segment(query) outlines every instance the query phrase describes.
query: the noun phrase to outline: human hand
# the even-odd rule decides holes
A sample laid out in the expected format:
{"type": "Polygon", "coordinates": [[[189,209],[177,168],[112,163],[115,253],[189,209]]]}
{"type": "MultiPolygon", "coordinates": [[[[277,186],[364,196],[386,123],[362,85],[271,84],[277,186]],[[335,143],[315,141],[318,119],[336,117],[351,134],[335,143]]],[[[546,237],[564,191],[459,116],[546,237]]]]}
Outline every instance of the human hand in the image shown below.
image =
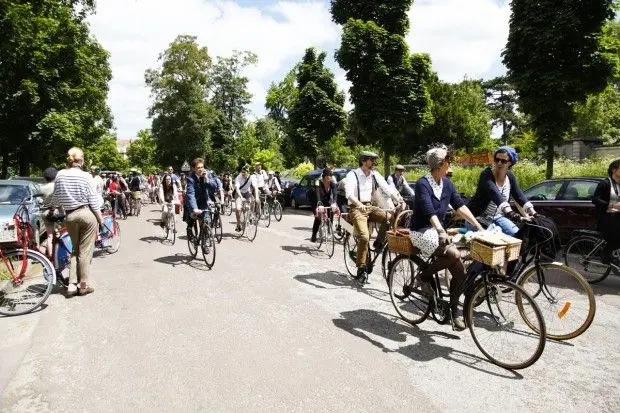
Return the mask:
{"type": "Polygon", "coordinates": [[[439,242],[439,246],[442,247],[446,247],[451,244],[451,238],[449,234],[442,228],[442,229],[438,231],[439,242]]]}
{"type": "Polygon", "coordinates": [[[513,211],[509,211],[506,213],[506,217],[512,221],[515,222],[521,222],[522,218],[521,215],[513,211]]]}

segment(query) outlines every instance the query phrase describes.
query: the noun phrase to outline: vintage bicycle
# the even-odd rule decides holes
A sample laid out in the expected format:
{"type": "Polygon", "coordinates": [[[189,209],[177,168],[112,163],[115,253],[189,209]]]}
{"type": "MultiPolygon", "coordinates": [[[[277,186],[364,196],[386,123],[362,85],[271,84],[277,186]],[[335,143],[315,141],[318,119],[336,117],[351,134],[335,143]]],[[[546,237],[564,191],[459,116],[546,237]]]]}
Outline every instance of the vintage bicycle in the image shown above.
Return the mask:
{"type": "Polygon", "coordinates": [[[200,247],[205,265],[210,269],[212,268],[215,262],[216,254],[216,242],[214,234],[211,227],[211,214],[208,208],[200,212],[193,221],[193,224],[188,227],[187,241],[190,254],[192,258],[196,258],[198,252],[198,248],[200,247]]]}

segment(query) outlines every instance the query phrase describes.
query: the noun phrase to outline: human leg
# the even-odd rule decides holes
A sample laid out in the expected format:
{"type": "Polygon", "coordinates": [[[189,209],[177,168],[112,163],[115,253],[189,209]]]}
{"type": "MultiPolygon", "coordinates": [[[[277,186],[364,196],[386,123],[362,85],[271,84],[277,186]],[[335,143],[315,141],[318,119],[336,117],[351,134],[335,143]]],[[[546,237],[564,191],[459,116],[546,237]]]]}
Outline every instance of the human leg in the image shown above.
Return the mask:
{"type": "Polygon", "coordinates": [[[90,268],[96,239],[98,232],[98,226],[97,221],[93,213],[88,208],[84,208],[76,212],[72,213],[76,215],[76,220],[79,224],[80,229],[78,254],[77,255],[77,266],[80,285],[80,293],[83,293],[87,289],[90,276],[90,268]]]}
{"type": "Polygon", "coordinates": [[[368,211],[362,211],[358,208],[351,208],[350,213],[354,228],[354,233],[357,237],[357,252],[356,263],[358,270],[358,278],[362,277],[365,283],[367,275],[366,263],[368,250],[369,238],[370,237],[368,225],[368,211]]]}
{"type": "Polygon", "coordinates": [[[497,226],[500,227],[503,233],[510,236],[515,236],[519,231],[519,227],[513,222],[509,219],[505,217],[500,217],[495,219],[494,219],[493,223],[497,226]]]}

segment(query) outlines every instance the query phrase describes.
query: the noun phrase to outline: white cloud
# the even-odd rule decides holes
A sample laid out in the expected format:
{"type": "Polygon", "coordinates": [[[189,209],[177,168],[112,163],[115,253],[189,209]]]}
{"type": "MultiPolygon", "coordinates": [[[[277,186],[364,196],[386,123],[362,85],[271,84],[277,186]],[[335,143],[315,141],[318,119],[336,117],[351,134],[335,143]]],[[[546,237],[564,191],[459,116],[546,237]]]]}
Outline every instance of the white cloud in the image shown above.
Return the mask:
{"type": "MultiPolygon", "coordinates": [[[[328,56],[327,64],[334,72],[339,86],[347,91],[349,86],[344,73],[333,60],[333,53],[340,43],[340,28],[332,22],[327,0],[293,1],[274,1],[270,3],[245,1],[241,2],[197,0],[102,0],[97,3],[97,14],[89,19],[93,33],[111,55],[110,60],[114,77],[110,86],[109,102],[114,114],[119,138],[133,137],[139,129],[151,126],[146,112],[150,104],[149,92],[144,83],[144,70],[158,66],[157,58],[179,34],[196,35],[200,44],[207,47],[212,57],[230,55],[233,50],[250,50],[258,54],[258,65],[247,70],[250,91],[254,96],[250,109],[256,117],[264,114],[264,101],[269,82],[281,80],[286,72],[302,57],[305,49],[312,46],[325,50],[328,56]]],[[[507,4],[499,6],[496,0],[416,0],[410,14],[412,32],[406,37],[413,51],[431,52],[434,68],[443,80],[458,81],[465,76],[478,77],[492,69],[507,38],[509,9],[507,4]]]]}

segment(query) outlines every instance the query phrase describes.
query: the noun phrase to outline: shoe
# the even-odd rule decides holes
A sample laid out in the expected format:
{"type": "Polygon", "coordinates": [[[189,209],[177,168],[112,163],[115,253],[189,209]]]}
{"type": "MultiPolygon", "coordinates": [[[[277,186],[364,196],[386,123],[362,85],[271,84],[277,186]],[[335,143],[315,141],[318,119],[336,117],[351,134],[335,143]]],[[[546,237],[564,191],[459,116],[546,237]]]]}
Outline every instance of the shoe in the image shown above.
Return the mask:
{"type": "Polygon", "coordinates": [[[65,293],[65,297],[68,298],[76,296],[78,294],[78,290],[75,284],[68,284],[65,293]],[[73,286],[76,289],[72,289],[69,287],[73,286]]]}
{"type": "Polygon", "coordinates": [[[462,331],[466,329],[466,327],[462,313],[459,309],[456,309],[452,310],[452,322],[453,330],[456,331],[462,331]]]}
{"type": "Polygon", "coordinates": [[[361,286],[365,285],[367,283],[368,277],[366,268],[362,267],[361,266],[358,270],[357,275],[355,278],[361,286]]]}
{"type": "Polygon", "coordinates": [[[311,242],[315,243],[317,239],[316,235],[312,235],[310,241],[311,239],[311,242]]]}
{"type": "Polygon", "coordinates": [[[93,287],[89,286],[84,287],[86,288],[78,288],[78,295],[81,296],[87,295],[94,292],[95,291],[93,287]]]}
{"type": "Polygon", "coordinates": [[[241,232],[241,228],[240,225],[237,225],[235,229],[236,232],[241,232]]]}
{"type": "Polygon", "coordinates": [[[164,222],[160,222],[159,225],[162,229],[163,228],[165,227],[165,223],[164,222]]]}

